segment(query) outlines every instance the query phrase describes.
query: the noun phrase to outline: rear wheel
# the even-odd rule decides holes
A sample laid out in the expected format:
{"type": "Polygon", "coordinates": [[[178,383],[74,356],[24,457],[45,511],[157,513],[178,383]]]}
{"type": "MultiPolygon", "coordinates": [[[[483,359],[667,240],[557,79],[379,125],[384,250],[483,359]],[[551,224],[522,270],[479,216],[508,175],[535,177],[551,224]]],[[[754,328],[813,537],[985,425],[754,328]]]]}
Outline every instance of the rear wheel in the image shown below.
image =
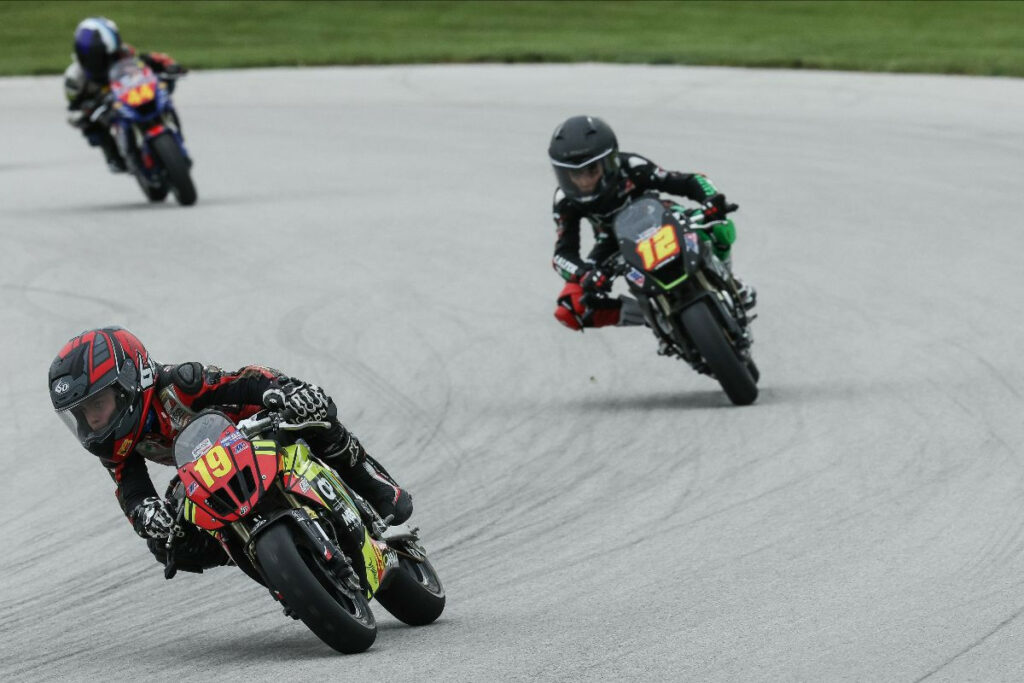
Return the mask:
{"type": "Polygon", "coordinates": [[[396,618],[409,625],[416,626],[430,624],[438,618],[444,609],[446,600],[444,589],[436,572],[428,560],[418,561],[400,555],[400,563],[398,567],[391,570],[395,574],[388,579],[388,584],[374,595],[375,599],[396,618]]]}
{"type": "Polygon", "coordinates": [[[705,301],[699,301],[684,310],[681,315],[682,325],[732,403],[736,405],[747,405],[753,403],[759,394],[756,381],[745,363],[737,354],[729,342],[705,301]]]}
{"type": "Polygon", "coordinates": [[[271,588],[280,594],[289,608],[323,641],[337,651],[348,654],[365,651],[373,644],[377,633],[375,620],[364,595],[345,586],[317,553],[297,543],[295,533],[287,523],[279,523],[268,529],[256,538],[256,556],[271,588]]]}
{"type": "Polygon", "coordinates": [[[155,154],[164,166],[170,187],[180,205],[193,205],[197,199],[197,192],[190,175],[188,162],[184,156],[178,143],[170,133],[165,132],[152,139],[150,143],[155,154]]]}

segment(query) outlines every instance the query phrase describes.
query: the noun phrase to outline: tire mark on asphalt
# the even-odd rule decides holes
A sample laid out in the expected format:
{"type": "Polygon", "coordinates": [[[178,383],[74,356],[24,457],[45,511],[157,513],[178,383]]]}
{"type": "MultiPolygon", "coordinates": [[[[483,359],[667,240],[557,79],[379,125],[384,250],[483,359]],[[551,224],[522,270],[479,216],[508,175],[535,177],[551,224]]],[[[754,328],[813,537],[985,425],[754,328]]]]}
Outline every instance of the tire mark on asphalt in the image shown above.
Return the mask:
{"type": "Polygon", "coordinates": [[[961,657],[983,644],[984,642],[1017,619],[1024,611],[1024,607],[1021,607],[986,633],[966,647],[956,653],[947,659],[935,668],[915,680],[914,683],[920,683],[937,674],[961,657]]]}

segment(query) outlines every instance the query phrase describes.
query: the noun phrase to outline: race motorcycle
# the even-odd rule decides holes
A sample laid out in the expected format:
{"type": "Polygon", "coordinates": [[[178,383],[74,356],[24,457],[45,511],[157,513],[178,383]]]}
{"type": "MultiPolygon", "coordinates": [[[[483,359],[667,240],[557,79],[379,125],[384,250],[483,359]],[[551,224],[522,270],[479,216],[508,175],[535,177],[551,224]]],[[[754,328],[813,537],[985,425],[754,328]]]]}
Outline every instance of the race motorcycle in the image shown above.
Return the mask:
{"type": "MultiPolygon", "coordinates": [[[[749,328],[751,318],[741,304],[733,280],[720,260],[714,255],[708,239],[702,237],[702,231],[713,228],[715,221],[705,222],[702,211],[685,209],[650,195],[634,201],[617,215],[613,227],[620,248],[608,267],[614,274],[624,275],[632,294],[640,303],[648,325],[660,341],[660,354],[679,357],[698,372],[715,378],[734,405],[752,404],[758,396],[759,371],[751,356],[752,337],[749,328]]],[[[738,209],[737,204],[727,206],[724,214],[738,209]]]]}
{"type": "Polygon", "coordinates": [[[310,427],[330,427],[327,422],[288,423],[288,413],[265,411],[235,423],[222,413],[213,409],[200,412],[176,437],[173,450],[178,479],[172,480],[170,499],[178,505],[177,525],[167,542],[166,578],[175,576],[174,550],[176,540],[184,535],[181,524],[192,524],[214,536],[239,568],[269,589],[272,596],[283,605],[285,614],[300,620],[324,642],[341,653],[363,652],[373,644],[378,630],[368,602],[373,598],[399,620],[412,626],[435,622],[444,609],[446,597],[440,580],[419,541],[418,530],[404,525],[389,527],[368,503],[344,484],[332,469],[321,462],[293,432],[310,427]]]}
{"type": "Polygon", "coordinates": [[[159,77],[142,61],[134,57],[127,57],[114,63],[109,72],[110,92],[105,101],[92,115],[93,120],[109,122],[113,136],[130,172],[135,178],[146,197],[153,202],[163,201],[170,190],[181,205],[193,205],[197,199],[197,192],[190,174],[192,163],[184,144],[179,121],[171,100],[169,83],[181,74],[163,74],[159,77]]]}

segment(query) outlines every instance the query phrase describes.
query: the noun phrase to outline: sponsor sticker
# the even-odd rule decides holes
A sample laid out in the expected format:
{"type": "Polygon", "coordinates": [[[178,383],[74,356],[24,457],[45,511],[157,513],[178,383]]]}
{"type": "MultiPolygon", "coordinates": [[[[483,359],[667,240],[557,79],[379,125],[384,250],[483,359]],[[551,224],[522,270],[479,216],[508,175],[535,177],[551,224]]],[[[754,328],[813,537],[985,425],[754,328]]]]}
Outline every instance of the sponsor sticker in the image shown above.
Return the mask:
{"type": "Polygon", "coordinates": [[[631,281],[639,286],[643,286],[645,282],[645,276],[639,271],[635,269],[631,269],[627,274],[627,279],[631,281]]]}
{"type": "Polygon", "coordinates": [[[190,496],[198,489],[198,483],[194,481],[188,485],[186,492],[187,495],[190,496]]]}
{"type": "Polygon", "coordinates": [[[193,460],[196,460],[213,447],[212,441],[208,438],[204,438],[192,451],[193,460]]]}
{"type": "Polygon", "coordinates": [[[236,431],[232,431],[221,439],[220,442],[222,445],[227,446],[232,444],[242,438],[241,432],[236,431]]]}
{"type": "Polygon", "coordinates": [[[684,238],[686,250],[695,253],[699,253],[699,239],[695,233],[688,232],[684,234],[684,238]]]}

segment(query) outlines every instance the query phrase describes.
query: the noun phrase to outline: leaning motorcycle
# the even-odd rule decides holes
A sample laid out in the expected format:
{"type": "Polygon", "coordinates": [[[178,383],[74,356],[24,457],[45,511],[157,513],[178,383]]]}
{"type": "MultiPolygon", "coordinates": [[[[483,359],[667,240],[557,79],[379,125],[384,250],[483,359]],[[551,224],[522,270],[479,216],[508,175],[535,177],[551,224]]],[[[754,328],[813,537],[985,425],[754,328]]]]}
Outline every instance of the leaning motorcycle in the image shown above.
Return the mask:
{"type": "Polygon", "coordinates": [[[214,409],[200,412],[176,437],[173,450],[179,481],[173,482],[171,498],[178,506],[178,526],[167,542],[166,577],[174,576],[174,545],[183,524],[192,524],[215,536],[237,567],[268,588],[272,596],[284,606],[285,614],[302,620],[321,640],[342,654],[367,650],[376,639],[377,625],[368,603],[373,598],[398,619],[409,625],[426,625],[437,619],[445,607],[445,591],[419,540],[417,529],[401,525],[389,528],[370,505],[342,482],[331,468],[322,463],[294,433],[299,429],[330,426],[325,422],[288,423],[280,413],[265,411],[236,423],[214,409]]]}
{"type": "MultiPolygon", "coordinates": [[[[702,231],[712,228],[715,222],[705,222],[701,211],[685,210],[649,195],[633,202],[617,215],[613,226],[620,250],[609,267],[615,274],[624,275],[631,292],[639,302],[649,326],[661,342],[661,354],[680,357],[696,371],[715,378],[734,405],[752,404],[758,396],[759,371],[751,356],[752,337],[749,328],[750,318],[742,305],[732,278],[720,260],[715,256],[708,240],[702,238],[702,231]]],[[[730,204],[725,213],[739,208],[730,204]]]]}
{"type": "Polygon", "coordinates": [[[169,85],[178,75],[164,74],[159,77],[143,61],[130,57],[117,61],[109,71],[110,93],[105,104],[93,113],[92,119],[109,121],[113,136],[130,172],[135,178],[146,197],[153,202],[164,201],[169,191],[173,193],[180,205],[193,205],[197,199],[197,192],[190,173],[192,162],[185,147],[177,114],[172,103],[169,85]]]}

